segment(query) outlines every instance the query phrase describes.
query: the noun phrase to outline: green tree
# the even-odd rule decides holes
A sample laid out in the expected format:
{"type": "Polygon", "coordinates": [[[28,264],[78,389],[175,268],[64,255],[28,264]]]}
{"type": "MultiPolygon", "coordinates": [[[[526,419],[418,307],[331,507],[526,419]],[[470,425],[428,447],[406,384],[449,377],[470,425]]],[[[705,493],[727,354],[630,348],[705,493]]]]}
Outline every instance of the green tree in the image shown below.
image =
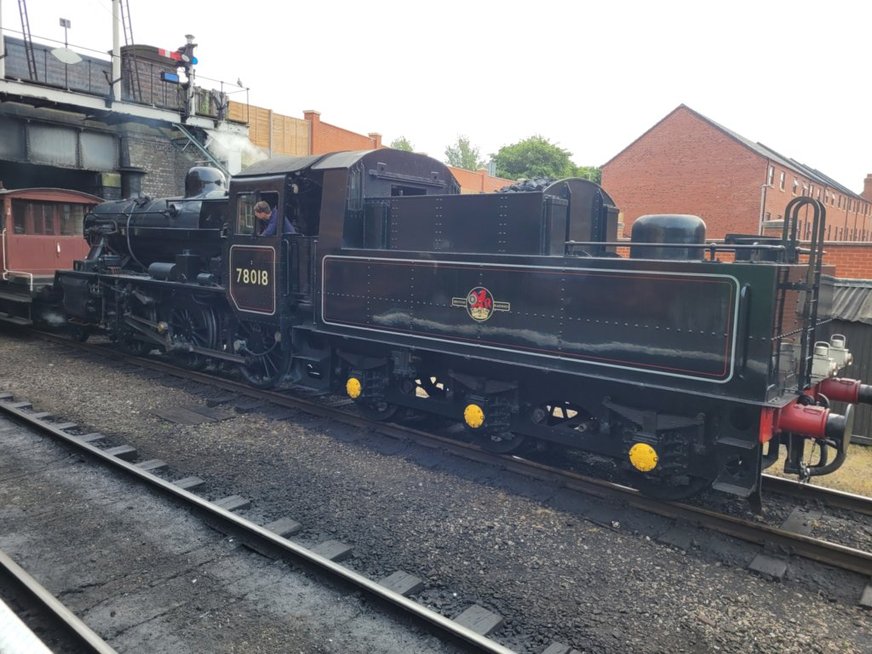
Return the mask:
{"type": "Polygon", "coordinates": [[[570,160],[571,153],[541,136],[535,135],[511,145],[502,147],[493,157],[496,167],[497,176],[513,179],[542,177],[559,178],[574,176],[577,168],[570,160]]]}
{"type": "Polygon", "coordinates": [[[602,172],[600,168],[593,166],[578,166],[576,169],[575,176],[583,178],[594,182],[601,185],[602,172]]]}
{"type": "Polygon", "coordinates": [[[464,135],[459,135],[456,142],[453,146],[447,146],[445,150],[445,155],[449,164],[456,167],[474,171],[485,167],[485,162],[480,158],[479,149],[471,145],[468,137],[464,135]]]}
{"type": "Polygon", "coordinates": [[[405,151],[410,152],[414,151],[414,148],[410,141],[404,136],[401,136],[391,141],[390,146],[391,148],[405,151]]]}

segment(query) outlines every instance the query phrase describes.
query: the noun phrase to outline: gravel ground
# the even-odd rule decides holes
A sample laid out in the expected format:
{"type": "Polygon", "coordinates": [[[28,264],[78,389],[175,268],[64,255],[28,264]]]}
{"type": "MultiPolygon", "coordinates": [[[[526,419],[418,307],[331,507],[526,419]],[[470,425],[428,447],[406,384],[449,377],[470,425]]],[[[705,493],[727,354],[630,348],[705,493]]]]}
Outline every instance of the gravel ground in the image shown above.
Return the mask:
{"type": "MultiPolygon", "coordinates": [[[[232,537],[223,537],[177,504],[91,461],[0,415],[0,440],[6,449],[0,461],[0,547],[63,602],[116,651],[156,654],[215,652],[271,653],[376,652],[427,652],[431,654],[456,654],[465,650],[444,643],[419,628],[387,616],[360,594],[340,589],[291,566],[255,554],[232,537]]],[[[51,623],[37,621],[31,627],[53,652],[82,652],[66,638],[54,638],[51,623]]],[[[19,605],[16,592],[0,584],[0,597],[13,606],[19,605]]]]}
{"type": "Polygon", "coordinates": [[[281,422],[257,413],[242,414],[225,421],[195,426],[173,425],[153,415],[158,409],[204,403],[204,397],[165,380],[146,378],[101,362],[67,356],[64,349],[10,333],[0,333],[0,388],[36,402],[41,410],[50,410],[138,447],[141,457],[167,460],[177,476],[196,474],[211,482],[204,494],[213,498],[235,493],[254,499],[252,512],[269,519],[289,515],[305,526],[297,539],[309,545],[331,537],[355,544],[355,555],[346,563],[376,578],[400,568],[426,579],[427,587],[419,599],[452,617],[474,602],[505,615],[507,624],[493,636],[520,651],[537,652],[555,640],[589,652],[872,652],[869,612],[855,606],[858,579],[830,578],[826,571],[797,562],[781,583],[745,571],[747,550],[704,534],[705,548],[692,541],[689,550],[666,546],[633,525],[641,518],[624,516],[619,510],[603,506],[605,520],[586,519],[584,501],[555,489],[403,443],[385,440],[302,414],[281,422]]]}

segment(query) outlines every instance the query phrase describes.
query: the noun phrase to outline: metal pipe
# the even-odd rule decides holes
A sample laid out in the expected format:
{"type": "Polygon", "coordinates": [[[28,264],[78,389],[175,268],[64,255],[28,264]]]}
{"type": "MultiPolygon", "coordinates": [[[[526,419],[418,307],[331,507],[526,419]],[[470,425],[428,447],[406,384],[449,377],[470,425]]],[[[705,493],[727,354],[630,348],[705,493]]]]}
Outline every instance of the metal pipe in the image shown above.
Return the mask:
{"type": "Polygon", "coordinates": [[[844,402],[852,404],[861,403],[868,404],[872,404],[872,386],[864,384],[859,380],[840,378],[829,378],[822,381],[817,388],[817,392],[825,396],[830,400],[844,402]]]}
{"type": "Polygon", "coordinates": [[[2,8],[2,0],[0,0],[0,80],[5,79],[5,37],[3,33],[2,22],[2,17],[3,13],[2,8]]]}
{"type": "Polygon", "coordinates": [[[8,258],[6,234],[8,229],[4,226],[0,231],[0,256],[3,264],[1,272],[3,281],[7,279],[8,269],[8,258]]]}
{"type": "Polygon", "coordinates": [[[14,275],[28,277],[28,290],[32,293],[34,286],[34,275],[28,272],[11,270],[8,266],[9,262],[8,243],[7,233],[9,228],[5,225],[0,232],[0,255],[3,265],[0,277],[5,281],[9,280],[14,275]]]}
{"type": "Polygon", "coordinates": [[[766,165],[766,169],[764,175],[765,180],[761,187],[761,194],[760,209],[758,225],[758,235],[763,235],[764,231],[764,224],[767,189],[771,187],[769,180],[769,170],[772,166],[771,161],[767,160],[766,165]]]}
{"type": "Polygon", "coordinates": [[[120,0],[113,0],[112,7],[112,36],[113,40],[112,55],[112,69],[111,78],[112,91],[111,95],[114,102],[121,101],[121,64],[120,41],[120,0]]]}
{"type": "Polygon", "coordinates": [[[788,432],[807,437],[822,439],[827,436],[827,425],[830,414],[829,409],[814,405],[802,405],[796,402],[786,406],[780,410],[776,420],[776,432],[788,432]]]}

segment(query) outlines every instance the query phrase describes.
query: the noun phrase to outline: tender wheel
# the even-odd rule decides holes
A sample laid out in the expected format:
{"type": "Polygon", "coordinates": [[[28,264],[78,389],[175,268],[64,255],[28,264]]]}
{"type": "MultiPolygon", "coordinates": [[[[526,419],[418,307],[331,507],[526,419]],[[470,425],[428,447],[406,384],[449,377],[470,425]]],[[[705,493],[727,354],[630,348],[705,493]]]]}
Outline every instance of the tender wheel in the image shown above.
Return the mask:
{"type": "Polygon", "coordinates": [[[362,415],[366,418],[371,420],[384,421],[391,419],[397,412],[399,406],[386,402],[358,402],[356,405],[362,415]]]}
{"type": "Polygon", "coordinates": [[[430,398],[444,398],[449,390],[444,382],[439,377],[428,375],[415,380],[416,388],[416,395],[421,395],[417,390],[418,388],[430,398]]]}
{"type": "Polygon", "coordinates": [[[528,440],[526,436],[512,432],[502,432],[498,433],[483,434],[480,438],[480,443],[482,448],[490,452],[501,454],[507,454],[518,453],[526,449],[528,444],[528,440]]]}
{"type": "MultiPolygon", "coordinates": [[[[171,309],[168,320],[174,344],[185,346],[193,346],[210,349],[217,348],[218,329],[216,315],[210,306],[186,306],[176,305],[171,309]]],[[[189,352],[180,349],[172,351],[173,356],[185,365],[195,369],[203,369],[208,362],[208,357],[197,353],[189,352]]]]}
{"type": "Polygon", "coordinates": [[[273,386],[285,375],[289,368],[291,358],[289,349],[285,348],[281,338],[277,339],[274,326],[256,323],[241,323],[238,328],[237,333],[238,354],[246,357],[246,363],[240,366],[240,371],[248,383],[260,388],[269,388],[273,386]]]}
{"type": "Polygon", "coordinates": [[[632,485],[645,495],[659,500],[670,501],[676,501],[691,498],[707,490],[711,486],[712,480],[688,475],[675,475],[667,477],[652,477],[646,476],[642,473],[633,473],[632,485]]]}

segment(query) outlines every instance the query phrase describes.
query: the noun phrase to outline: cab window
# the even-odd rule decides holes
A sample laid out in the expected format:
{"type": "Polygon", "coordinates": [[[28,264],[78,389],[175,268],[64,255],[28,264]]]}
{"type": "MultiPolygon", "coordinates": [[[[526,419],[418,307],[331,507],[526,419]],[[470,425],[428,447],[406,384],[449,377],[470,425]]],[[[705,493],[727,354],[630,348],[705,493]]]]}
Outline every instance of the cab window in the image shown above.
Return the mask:
{"type": "Polygon", "coordinates": [[[254,212],[254,207],[257,202],[261,200],[265,201],[274,209],[278,201],[278,194],[273,192],[266,193],[245,193],[237,195],[236,235],[244,235],[253,236],[257,235],[265,228],[265,224],[259,224],[254,212]]]}
{"type": "Polygon", "coordinates": [[[253,208],[257,200],[254,194],[239,194],[237,198],[236,234],[241,235],[254,235],[254,228],[255,218],[253,208]]]}

